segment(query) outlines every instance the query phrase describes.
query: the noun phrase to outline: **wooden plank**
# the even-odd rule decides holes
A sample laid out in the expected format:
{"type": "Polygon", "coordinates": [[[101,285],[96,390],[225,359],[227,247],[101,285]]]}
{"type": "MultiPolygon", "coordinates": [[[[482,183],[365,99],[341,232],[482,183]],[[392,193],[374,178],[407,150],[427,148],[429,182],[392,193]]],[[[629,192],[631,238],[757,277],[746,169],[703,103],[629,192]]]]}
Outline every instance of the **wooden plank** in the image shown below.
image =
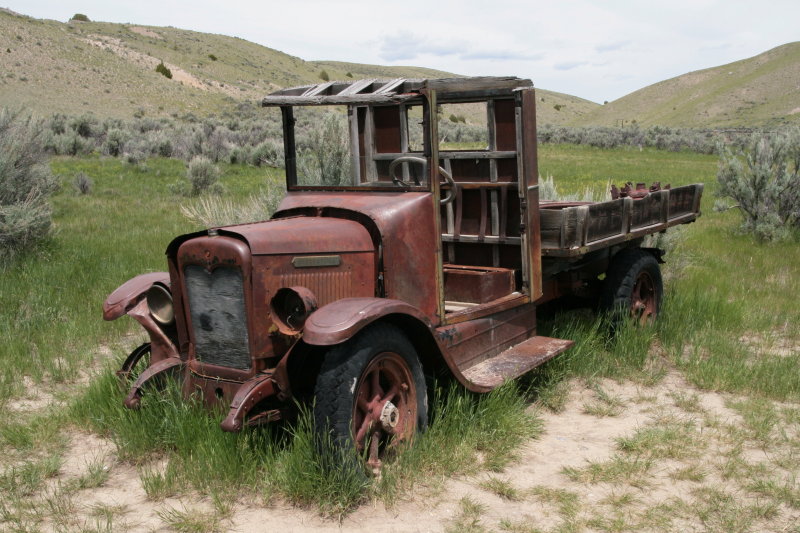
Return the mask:
{"type": "Polygon", "coordinates": [[[360,93],[363,89],[367,87],[376,81],[375,79],[362,79],[364,80],[359,80],[350,84],[343,90],[338,94],[341,96],[347,96],[356,94],[360,93]]]}
{"type": "MultiPolygon", "coordinates": [[[[405,154],[409,152],[408,139],[408,130],[407,111],[407,107],[401,104],[399,107],[400,127],[400,136],[401,152],[405,154]]],[[[409,183],[410,175],[408,165],[402,165],[402,179],[405,183],[409,183]]]]}
{"type": "Polygon", "coordinates": [[[389,81],[375,91],[375,94],[387,94],[392,92],[396,90],[405,80],[402,78],[398,78],[389,81]]]}
{"type": "Polygon", "coordinates": [[[310,87],[307,91],[302,94],[303,97],[309,97],[316,96],[333,86],[334,82],[327,82],[314,86],[310,87]]]}
{"type": "Polygon", "coordinates": [[[366,108],[365,131],[364,137],[365,141],[366,171],[366,175],[367,181],[378,181],[377,167],[375,161],[375,146],[374,123],[372,110],[371,106],[366,108]]]}
{"type": "Polygon", "coordinates": [[[524,79],[508,76],[504,77],[484,76],[482,77],[456,78],[428,79],[425,84],[428,89],[432,89],[438,92],[454,92],[477,91],[503,89],[507,89],[511,90],[524,87],[532,87],[532,82],[528,79],[524,79]]]}
{"type": "Polygon", "coordinates": [[[358,123],[357,112],[355,106],[348,106],[348,122],[350,133],[350,147],[351,169],[351,174],[353,177],[353,185],[356,186],[361,183],[361,178],[359,152],[358,123]]]}
{"type": "MultiPolygon", "coordinates": [[[[463,160],[476,159],[483,160],[487,159],[491,160],[496,159],[511,159],[516,156],[516,152],[512,151],[490,152],[492,151],[439,151],[440,159],[454,159],[463,160]]],[[[408,153],[382,153],[374,155],[377,160],[392,160],[408,153]]]]}
{"type": "Polygon", "coordinates": [[[355,95],[303,96],[267,96],[262,99],[262,107],[266,107],[292,105],[325,105],[348,104],[396,104],[409,101],[413,99],[422,100],[421,96],[417,94],[357,94],[355,95]]]}
{"type": "Polygon", "coordinates": [[[442,240],[445,242],[458,242],[481,243],[491,243],[504,244],[519,245],[521,241],[520,237],[511,237],[507,236],[503,237],[498,236],[486,235],[482,237],[478,235],[461,234],[457,235],[449,234],[442,234],[442,240]]]}

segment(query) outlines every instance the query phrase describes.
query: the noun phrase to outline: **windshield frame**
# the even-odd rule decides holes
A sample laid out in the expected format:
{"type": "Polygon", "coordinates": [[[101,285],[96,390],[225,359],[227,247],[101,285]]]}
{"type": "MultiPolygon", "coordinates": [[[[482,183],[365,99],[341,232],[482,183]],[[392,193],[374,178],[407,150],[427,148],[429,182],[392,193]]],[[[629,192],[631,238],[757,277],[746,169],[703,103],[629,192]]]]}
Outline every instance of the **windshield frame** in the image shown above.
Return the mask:
{"type": "MultiPolygon", "coordinates": [[[[430,192],[432,188],[430,176],[430,169],[437,143],[432,143],[431,132],[437,132],[435,113],[430,113],[431,107],[428,95],[418,95],[417,97],[390,104],[337,104],[347,106],[348,132],[351,162],[350,175],[352,180],[363,180],[361,185],[322,185],[298,183],[298,153],[296,139],[296,125],[295,108],[318,107],[313,105],[281,105],[286,183],[287,191],[309,191],[362,192],[366,191],[387,192],[430,192]],[[426,171],[420,173],[420,185],[410,185],[391,181],[385,170],[371,172],[379,177],[373,185],[363,182],[365,164],[372,164],[373,168],[390,163],[394,159],[404,156],[412,156],[424,158],[427,162],[426,171]],[[397,108],[400,119],[399,130],[396,125],[392,134],[400,136],[400,151],[375,151],[375,142],[380,133],[375,124],[375,116],[382,111],[397,108]],[[408,117],[405,110],[413,106],[421,106],[423,111],[422,128],[423,151],[410,151],[408,139],[408,117]]],[[[396,169],[396,174],[402,178],[400,170],[396,169]]]]}

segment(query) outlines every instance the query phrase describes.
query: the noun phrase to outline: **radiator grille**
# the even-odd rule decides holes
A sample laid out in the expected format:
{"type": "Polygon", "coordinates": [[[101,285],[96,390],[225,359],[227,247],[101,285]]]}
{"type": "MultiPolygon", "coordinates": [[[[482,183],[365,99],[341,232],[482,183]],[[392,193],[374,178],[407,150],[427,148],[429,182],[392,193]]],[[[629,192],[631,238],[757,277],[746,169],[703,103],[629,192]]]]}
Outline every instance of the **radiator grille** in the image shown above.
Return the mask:
{"type": "Polygon", "coordinates": [[[204,363],[239,369],[249,369],[251,361],[249,351],[242,274],[239,268],[223,267],[217,268],[210,272],[201,266],[190,265],[185,268],[185,276],[188,295],[191,324],[194,333],[196,358],[204,363]]]}
{"type": "Polygon", "coordinates": [[[282,287],[304,286],[313,292],[317,296],[319,306],[352,296],[352,273],[349,271],[328,271],[306,272],[287,274],[281,276],[280,282],[282,287]]]}

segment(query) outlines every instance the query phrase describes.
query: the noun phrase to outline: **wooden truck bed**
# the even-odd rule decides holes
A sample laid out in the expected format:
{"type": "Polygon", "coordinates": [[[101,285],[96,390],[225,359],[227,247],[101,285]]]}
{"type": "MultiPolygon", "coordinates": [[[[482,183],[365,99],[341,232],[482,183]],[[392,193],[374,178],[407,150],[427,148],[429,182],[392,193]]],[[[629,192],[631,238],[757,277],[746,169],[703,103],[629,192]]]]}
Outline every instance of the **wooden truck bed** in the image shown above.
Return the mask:
{"type": "Polygon", "coordinates": [[[700,202],[703,189],[703,184],[694,184],[649,193],[645,198],[635,199],[628,197],[599,203],[583,202],[540,202],[541,245],[543,257],[576,257],[600,249],[662,231],[672,226],[693,222],[699,216],[700,202]]]}

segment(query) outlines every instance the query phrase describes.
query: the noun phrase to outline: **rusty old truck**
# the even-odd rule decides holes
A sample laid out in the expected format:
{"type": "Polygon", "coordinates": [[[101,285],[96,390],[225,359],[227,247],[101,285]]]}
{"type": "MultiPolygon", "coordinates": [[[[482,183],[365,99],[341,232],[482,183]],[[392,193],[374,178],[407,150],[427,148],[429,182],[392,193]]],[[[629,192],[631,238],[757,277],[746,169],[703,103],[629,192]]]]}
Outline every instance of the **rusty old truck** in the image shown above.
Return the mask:
{"type": "Polygon", "coordinates": [[[166,248],[168,271],[143,274],[121,285],[104,303],[104,318],[111,321],[127,313],[142,325],[151,339],[130,353],[119,372],[131,385],[124,405],[136,409],[149,386],[168,374],[176,375],[186,396],[200,392],[205,403],[228,409],[220,428],[229,431],[286,418],[298,401],[312,402],[316,425],[344,447],[356,448],[373,468],[379,465],[385,453],[427,427],[427,376],[445,372],[471,391],[485,393],[568,350],[573,341],[537,336],[537,306],[566,295],[587,296],[645,322],[656,317],[662,295],[661,250],[643,247],[643,237],[698,218],[702,184],[670,188],[635,186],[616,193],[616,198],[605,202],[544,202],[539,199],[534,88],[529,80],[510,77],[369,80],[324,83],[278,91],[264,98],[261,105],[281,110],[287,194],[270,220],[210,229],[177,237],[166,248]],[[319,160],[331,154],[313,152],[297,125],[324,117],[337,117],[342,125],[336,147],[346,149],[336,165],[319,160]],[[447,141],[440,131],[450,105],[478,113],[485,132],[477,147],[447,141]],[[320,115],[319,106],[335,106],[327,115],[320,115]]]}

